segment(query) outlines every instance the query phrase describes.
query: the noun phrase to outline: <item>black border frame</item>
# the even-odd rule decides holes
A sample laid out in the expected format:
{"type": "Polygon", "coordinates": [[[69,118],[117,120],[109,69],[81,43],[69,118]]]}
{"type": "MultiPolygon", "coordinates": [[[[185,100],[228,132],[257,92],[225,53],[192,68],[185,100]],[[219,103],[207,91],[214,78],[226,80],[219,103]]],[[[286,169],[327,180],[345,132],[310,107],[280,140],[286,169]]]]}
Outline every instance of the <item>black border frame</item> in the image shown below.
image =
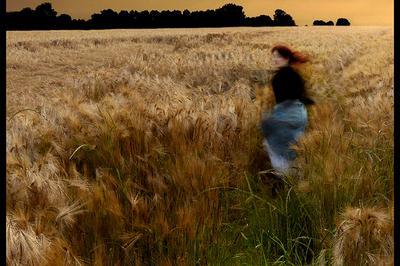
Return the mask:
{"type": "Polygon", "coordinates": [[[399,225],[400,219],[399,214],[400,216],[400,204],[399,199],[400,189],[399,191],[400,182],[397,177],[398,177],[400,168],[400,160],[398,154],[399,149],[400,151],[400,142],[398,139],[400,135],[399,114],[400,114],[399,103],[400,97],[399,93],[400,85],[399,72],[400,68],[399,55],[399,41],[395,41],[399,39],[398,33],[399,13],[395,10],[399,11],[399,5],[398,1],[394,0],[394,66],[394,156],[394,196],[394,260],[394,265],[400,265],[400,247],[399,243],[400,235],[400,230],[399,225]]]}
{"type": "Polygon", "coordinates": [[[4,238],[1,244],[4,245],[3,252],[1,252],[1,262],[4,262],[4,265],[6,265],[6,206],[6,36],[5,23],[6,5],[6,1],[1,1],[0,9],[1,15],[0,13],[2,23],[1,24],[1,46],[1,57],[2,78],[0,78],[1,82],[2,94],[0,102],[2,117],[2,122],[1,127],[3,128],[1,136],[1,144],[0,144],[2,152],[1,153],[1,178],[2,180],[1,195],[2,207],[1,205],[2,214],[1,221],[3,230],[2,234],[4,238]]]}
{"type": "MultiPolygon", "coordinates": [[[[400,90],[400,64],[399,60],[400,48],[400,42],[395,40],[400,40],[398,23],[400,23],[398,13],[400,4],[395,0],[393,0],[394,6],[394,78],[394,161],[394,231],[394,265],[400,265],[400,246],[399,242],[400,236],[400,229],[399,225],[400,219],[400,203],[398,198],[400,194],[400,181],[396,178],[400,173],[400,159],[397,152],[400,150],[400,142],[398,139],[400,136],[400,124],[399,126],[400,111],[399,107],[400,95],[399,88],[400,90]]],[[[5,234],[6,224],[6,32],[5,25],[6,1],[1,1],[0,10],[1,22],[1,48],[2,77],[0,81],[2,84],[2,97],[0,97],[0,103],[2,115],[2,122],[3,132],[0,145],[2,148],[1,158],[2,180],[2,195],[1,199],[2,203],[2,208],[3,239],[2,245],[4,245],[1,261],[2,262],[6,263],[6,238],[5,234]]]]}

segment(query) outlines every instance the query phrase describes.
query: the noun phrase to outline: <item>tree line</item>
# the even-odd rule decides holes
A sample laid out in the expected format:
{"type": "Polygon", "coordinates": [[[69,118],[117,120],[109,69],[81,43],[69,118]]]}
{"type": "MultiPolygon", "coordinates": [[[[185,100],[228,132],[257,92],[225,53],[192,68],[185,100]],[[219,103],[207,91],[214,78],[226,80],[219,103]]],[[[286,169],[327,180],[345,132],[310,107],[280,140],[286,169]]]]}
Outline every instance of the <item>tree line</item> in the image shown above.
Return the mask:
{"type": "Polygon", "coordinates": [[[154,10],[148,11],[124,10],[117,12],[111,9],[103,10],[99,13],[92,14],[90,19],[86,20],[80,19],[74,19],[68,14],[59,14],[53,8],[50,2],[39,4],[35,9],[25,8],[20,11],[6,13],[6,30],[39,30],[62,29],[102,29],[125,28],[184,28],[207,27],[267,26],[297,26],[291,15],[287,14],[283,9],[276,9],[272,19],[269,15],[262,15],[255,17],[247,17],[243,11],[243,7],[232,3],[226,4],[220,8],[212,10],[208,9],[204,11],[191,11],[187,10],[182,11],[176,10],[171,11],[167,10],[161,11],[154,10]]]}
{"type": "MultiPolygon", "coordinates": [[[[322,20],[314,20],[313,25],[316,26],[332,26],[334,25],[333,21],[330,21],[326,22],[322,20]]],[[[350,26],[350,23],[348,19],[344,18],[338,18],[336,24],[336,26],[350,26]]]]}

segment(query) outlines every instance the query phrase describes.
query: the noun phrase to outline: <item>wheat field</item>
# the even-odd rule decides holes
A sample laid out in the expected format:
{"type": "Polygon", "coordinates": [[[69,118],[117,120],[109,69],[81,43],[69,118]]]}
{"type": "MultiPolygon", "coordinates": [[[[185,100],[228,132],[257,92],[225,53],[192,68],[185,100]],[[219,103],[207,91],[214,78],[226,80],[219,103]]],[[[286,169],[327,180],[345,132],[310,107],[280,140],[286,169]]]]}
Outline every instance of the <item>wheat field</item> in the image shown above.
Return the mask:
{"type": "Polygon", "coordinates": [[[393,265],[393,85],[393,27],[347,27],[301,27],[131,30],[7,32],[7,101],[6,151],[7,155],[7,203],[6,232],[8,265],[393,265]],[[309,108],[309,124],[305,135],[297,145],[296,173],[285,178],[286,187],[275,198],[271,194],[271,182],[259,173],[270,169],[270,164],[263,147],[259,124],[263,112],[268,112],[274,104],[269,81],[271,77],[271,47],[281,42],[310,56],[311,61],[298,69],[307,80],[306,87],[317,104],[309,108]]]}

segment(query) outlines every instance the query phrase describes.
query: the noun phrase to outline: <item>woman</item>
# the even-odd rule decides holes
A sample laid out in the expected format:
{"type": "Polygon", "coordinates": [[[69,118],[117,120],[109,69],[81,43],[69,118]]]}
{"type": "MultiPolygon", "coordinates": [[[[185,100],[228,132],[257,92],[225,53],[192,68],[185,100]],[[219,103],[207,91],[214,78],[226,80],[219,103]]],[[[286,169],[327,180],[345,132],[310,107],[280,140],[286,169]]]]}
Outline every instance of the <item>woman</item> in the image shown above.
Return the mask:
{"type": "Polygon", "coordinates": [[[291,145],[295,144],[304,133],[307,123],[307,114],[306,105],[314,104],[314,101],[307,97],[304,86],[304,81],[297,71],[292,67],[296,64],[304,63],[308,61],[307,57],[298,52],[294,51],[287,47],[282,45],[277,45],[272,48],[273,63],[277,69],[271,81],[276,103],[271,114],[267,117],[263,118],[261,125],[264,138],[264,145],[270,158],[272,166],[279,174],[288,174],[292,163],[296,156],[295,151],[291,149],[291,145]]]}

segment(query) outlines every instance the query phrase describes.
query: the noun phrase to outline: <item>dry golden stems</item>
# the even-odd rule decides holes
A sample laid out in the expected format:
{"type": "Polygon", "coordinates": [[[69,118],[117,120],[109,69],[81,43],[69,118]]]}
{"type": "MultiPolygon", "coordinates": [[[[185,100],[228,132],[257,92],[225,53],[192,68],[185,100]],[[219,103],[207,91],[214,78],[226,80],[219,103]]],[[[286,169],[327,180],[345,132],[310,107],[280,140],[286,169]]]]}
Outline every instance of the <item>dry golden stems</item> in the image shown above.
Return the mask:
{"type": "Polygon", "coordinates": [[[347,208],[341,216],[341,220],[335,237],[335,244],[333,249],[334,265],[377,265],[379,260],[383,261],[393,255],[393,221],[388,216],[386,210],[381,210],[373,208],[347,208]]]}
{"type": "MultiPolygon", "coordinates": [[[[312,62],[298,70],[307,78],[307,88],[318,104],[309,110],[310,124],[306,135],[297,147],[299,154],[297,162],[302,180],[292,180],[300,199],[314,206],[324,246],[340,253],[333,240],[326,238],[326,229],[332,230],[332,222],[346,206],[372,202],[383,207],[391,206],[393,177],[392,169],[393,113],[393,34],[390,28],[372,27],[327,28],[300,27],[263,29],[252,28],[108,31],[7,32],[7,223],[8,261],[25,261],[32,264],[43,264],[47,259],[48,265],[77,264],[119,264],[143,265],[153,258],[155,263],[188,265],[197,260],[205,261],[211,245],[223,239],[221,228],[227,224],[232,227],[239,216],[226,220],[231,207],[242,204],[238,193],[233,200],[227,200],[223,191],[246,192],[248,184],[245,176],[251,176],[270,167],[263,152],[261,135],[257,127],[262,111],[270,109],[274,103],[268,83],[271,74],[270,49],[276,42],[284,42],[311,55],[312,62]]],[[[343,245],[353,245],[338,231],[337,237],[343,245]]],[[[348,259],[342,253],[343,263],[348,259]]]]}

